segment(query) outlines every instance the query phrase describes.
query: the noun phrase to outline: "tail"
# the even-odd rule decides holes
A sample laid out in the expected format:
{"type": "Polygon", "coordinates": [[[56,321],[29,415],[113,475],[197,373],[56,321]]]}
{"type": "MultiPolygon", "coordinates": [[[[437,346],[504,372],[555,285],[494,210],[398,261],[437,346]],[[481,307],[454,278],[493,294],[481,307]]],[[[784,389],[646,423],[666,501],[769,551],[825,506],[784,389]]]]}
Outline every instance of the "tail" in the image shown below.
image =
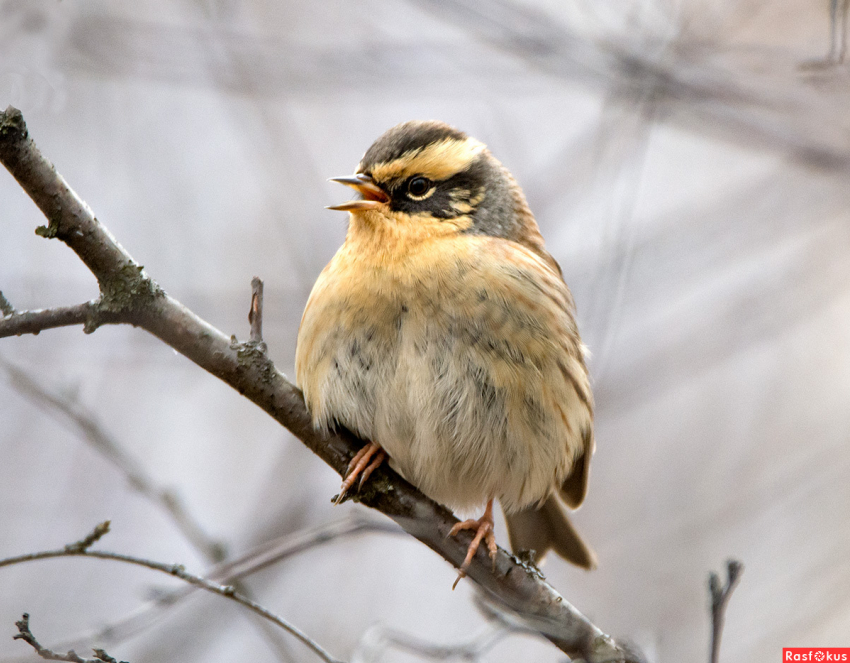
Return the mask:
{"type": "Polygon", "coordinates": [[[534,551],[533,558],[536,564],[551,549],[568,561],[582,568],[590,570],[596,568],[596,556],[582,539],[573,526],[557,497],[553,495],[539,508],[531,507],[519,512],[505,515],[512,550],[516,553],[520,551],[534,551]]]}

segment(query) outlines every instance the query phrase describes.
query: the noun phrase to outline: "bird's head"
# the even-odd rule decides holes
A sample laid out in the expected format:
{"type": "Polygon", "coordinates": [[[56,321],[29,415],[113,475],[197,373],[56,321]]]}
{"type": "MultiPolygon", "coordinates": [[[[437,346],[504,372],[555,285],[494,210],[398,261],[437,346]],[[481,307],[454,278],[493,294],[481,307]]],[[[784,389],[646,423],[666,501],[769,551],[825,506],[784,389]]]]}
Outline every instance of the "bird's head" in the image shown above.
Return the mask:
{"type": "Polygon", "coordinates": [[[339,177],[332,180],[351,187],[360,193],[361,198],[330,207],[357,215],[374,211],[388,220],[402,218],[414,223],[450,225],[460,231],[497,236],[522,242],[523,234],[531,233],[539,237],[536,225],[520,189],[506,169],[492,156],[484,144],[445,123],[434,121],[409,121],[391,128],[376,140],[364,155],[353,176],[339,177]]]}

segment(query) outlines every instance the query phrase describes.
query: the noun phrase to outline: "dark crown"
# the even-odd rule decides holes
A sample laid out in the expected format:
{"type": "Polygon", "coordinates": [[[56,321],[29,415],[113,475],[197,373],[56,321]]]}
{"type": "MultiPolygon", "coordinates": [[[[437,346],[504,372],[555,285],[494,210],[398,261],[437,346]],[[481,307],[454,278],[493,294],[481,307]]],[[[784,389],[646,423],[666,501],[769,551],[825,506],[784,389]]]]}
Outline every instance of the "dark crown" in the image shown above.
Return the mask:
{"type": "Polygon", "coordinates": [[[458,130],[443,122],[432,120],[426,121],[414,120],[397,125],[388,130],[377,139],[365,153],[358,168],[358,172],[369,172],[371,168],[378,164],[389,162],[415,150],[421,149],[431,144],[449,139],[464,140],[468,136],[463,132],[458,130]]]}

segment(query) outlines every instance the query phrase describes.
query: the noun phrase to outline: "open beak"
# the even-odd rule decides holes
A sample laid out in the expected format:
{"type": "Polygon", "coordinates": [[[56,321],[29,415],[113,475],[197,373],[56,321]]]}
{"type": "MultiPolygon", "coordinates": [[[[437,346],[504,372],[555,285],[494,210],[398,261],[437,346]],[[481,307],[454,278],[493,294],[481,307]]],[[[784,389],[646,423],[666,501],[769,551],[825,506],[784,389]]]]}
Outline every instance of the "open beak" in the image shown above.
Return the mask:
{"type": "Polygon", "coordinates": [[[328,206],[327,209],[345,211],[350,211],[376,209],[389,201],[389,196],[378,186],[374,182],[371,177],[363,174],[357,174],[353,176],[330,178],[330,181],[341,183],[354,189],[363,196],[361,200],[354,200],[333,206],[328,206]]]}

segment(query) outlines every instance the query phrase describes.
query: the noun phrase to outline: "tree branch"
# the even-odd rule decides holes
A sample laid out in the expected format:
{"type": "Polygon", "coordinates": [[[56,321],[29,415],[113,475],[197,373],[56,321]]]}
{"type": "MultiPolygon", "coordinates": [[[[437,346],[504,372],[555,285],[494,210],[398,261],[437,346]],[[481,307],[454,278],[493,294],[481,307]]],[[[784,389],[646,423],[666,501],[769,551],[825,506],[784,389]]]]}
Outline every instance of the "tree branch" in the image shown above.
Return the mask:
{"type": "MultiPolygon", "coordinates": [[[[325,544],[368,533],[380,533],[406,536],[402,529],[385,519],[379,519],[358,510],[350,512],[342,519],[310,528],[293,532],[262,543],[232,560],[215,565],[204,574],[208,580],[223,585],[237,585],[238,581],[280,562],[325,544]]],[[[181,604],[184,600],[199,590],[196,586],[188,585],[173,590],[156,592],[147,604],[120,618],[74,636],[54,645],[53,649],[81,648],[94,641],[114,645],[119,644],[149,628],[167,611],[181,604]]]]}
{"type": "MultiPolygon", "coordinates": [[[[32,561],[65,557],[83,557],[112,560],[139,566],[171,575],[193,586],[229,599],[247,608],[258,615],[282,628],[297,638],[327,663],[343,663],[331,655],[299,629],[282,618],[248,598],[237,593],[233,586],[218,584],[207,579],[187,572],[183,566],[178,564],[165,564],[133,556],[103,551],[92,551],[88,548],[109,531],[109,521],[100,524],[86,537],[80,541],[67,545],[61,549],[28,554],[0,560],[0,568],[32,561]]],[[[74,663],[88,663],[88,661],[72,659],[56,659],[76,661],[74,663]]]]}
{"type": "MultiPolygon", "coordinates": [[[[0,338],[11,336],[20,336],[24,334],[36,334],[45,329],[67,326],[84,325],[84,331],[93,331],[97,326],[96,319],[98,311],[96,302],[88,302],[74,306],[26,311],[17,311],[9,305],[9,309],[2,307],[4,315],[0,320],[0,338]]],[[[8,305],[8,300],[3,299],[4,303],[8,305]]]]}
{"type": "Polygon", "coordinates": [[[42,646],[31,632],[29,625],[29,614],[24,613],[21,620],[15,623],[20,632],[12,637],[16,640],[22,640],[32,646],[40,657],[46,660],[67,661],[73,663],[119,663],[116,659],[110,656],[102,649],[94,649],[95,659],[85,659],[76,654],[75,650],[70,650],[65,654],[60,654],[42,646]]]}
{"type": "MultiPolygon", "coordinates": [[[[36,229],[39,235],[64,241],[92,271],[100,286],[100,298],[92,304],[97,313],[89,330],[103,323],[128,323],[145,329],[258,405],[341,475],[363,442],[347,432],[324,433],[314,430],[300,391],[279,372],[257,343],[238,343],[210,325],[163,291],[130,256],[71,189],[31,140],[21,113],[12,107],[0,114],[0,159],[48,219],[48,226],[36,229]]],[[[470,567],[467,573],[490,598],[514,610],[528,626],[539,631],[570,656],[583,658],[589,663],[639,662],[639,658],[620,646],[585,617],[533,571],[500,548],[494,566],[482,550],[470,567]]],[[[384,464],[375,473],[357,500],[388,515],[405,530],[457,567],[462,561],[472,534],[447,537],[456,520],[449,510],[426,497],[384,464]]]]}

